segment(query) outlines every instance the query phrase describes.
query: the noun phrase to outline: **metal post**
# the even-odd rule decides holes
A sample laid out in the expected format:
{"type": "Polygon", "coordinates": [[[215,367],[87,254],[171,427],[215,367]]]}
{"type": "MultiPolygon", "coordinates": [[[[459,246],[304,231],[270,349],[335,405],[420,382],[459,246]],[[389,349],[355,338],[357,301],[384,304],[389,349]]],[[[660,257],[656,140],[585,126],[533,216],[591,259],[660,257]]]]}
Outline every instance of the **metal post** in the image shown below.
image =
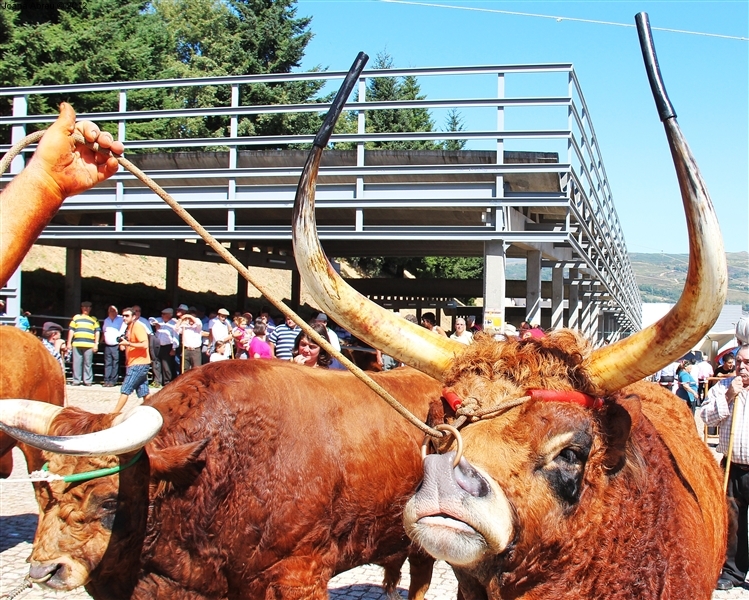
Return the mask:
{"type": "Polygon", "coordinates": [[[526,271],[526,282],[527,286],[526,295],[526,320],[530,323],[541,323],[541,252],[538,250],[529,250],[527,254],[526,271]]]}
{"type": "Polygon", "coordinates": [[[569,270],[569,282],[568,305],[568,318],[567,327],[571,329],[580,329],[580,319],[579,310],[580,306],[579,299],[580,283],[579,276],[579,271],[576,267],[569,270]]]}
{"type": "Polygon", "coordinates": [[[551,329],[558,329],[564,326],[563,320],[564,306],[564,263],[556,263],[553,268],[552,273],[552,302],[551,329]]]}

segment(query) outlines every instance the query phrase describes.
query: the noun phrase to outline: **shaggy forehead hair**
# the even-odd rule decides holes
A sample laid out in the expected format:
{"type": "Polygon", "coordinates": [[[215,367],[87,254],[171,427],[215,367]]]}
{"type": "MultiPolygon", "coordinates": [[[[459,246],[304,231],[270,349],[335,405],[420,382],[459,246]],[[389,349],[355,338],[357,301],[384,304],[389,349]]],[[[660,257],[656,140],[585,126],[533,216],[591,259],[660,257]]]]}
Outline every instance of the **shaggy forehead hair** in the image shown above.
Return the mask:
{"type": "MultiPolygon", "coordinates": [[[[457,358],[446,374],[445,384],[464,392],[474,394],[474,387],[488,387],[493,389],[491,402],[514,395],[522,397],[527,389],[575,390],[597,396],[601,393],[591,381],[586,368],[586,361],[593,348],[579,333],[569,330],[553,331],[545,337],[499,342],[486,334],[478,334],[471,345],[457,358]]],[[[475,395],[481,405],[485,399],[475,395]]]]}

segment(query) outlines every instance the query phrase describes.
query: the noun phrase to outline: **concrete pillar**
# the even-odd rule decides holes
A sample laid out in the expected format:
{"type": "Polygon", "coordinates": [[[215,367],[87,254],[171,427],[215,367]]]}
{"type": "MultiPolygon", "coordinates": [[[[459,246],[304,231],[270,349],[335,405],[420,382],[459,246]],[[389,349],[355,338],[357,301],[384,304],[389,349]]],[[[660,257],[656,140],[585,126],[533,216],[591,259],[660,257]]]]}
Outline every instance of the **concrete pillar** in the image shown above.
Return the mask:
{"type": "Polygon", "coordinates": [[[15,324],[17,319],[21,314],[21,290],[22,270],[20,265],[15,272],[10,277],[0,293],[6,303],[5,312],[5,317],[0,320],[0,324],[15,324]]]}
{"type": "Polygon", "coordinates": [[[67,247],[66,252],[65,293],[65,316],[71,316],[77,314],[79,310],[82,299],[81,292],[81,248],[67,247]]]}
{"type": "Polygon", "coordinates": [[[556,263],[553,268],[552,273],[552,302],[551,329],[558,329],[564,327],[563,317],[564,313],[564,263],[556,263]]]}
{"type": "Polygon", "coordinates": [[[166,297],[170,299],[171,306],[176,309],[176,307],[180,304],[179,297],[179,259],[175,257],[166,257],[166,297]]]}
{"type": "Polygon", "coordinates": [[[527,253],[526,276],[526,320],[530,323],[541,323],[541,252],[537,250],[532,250],[527,253]]]}
{"type": "Polygon", "coordinates": [[[578,275],[579,277],[579,272],[577,268],[571,268],[569,271],[569,282],[568,305],[568,318],[567,327],[571,329],[580,329],[580,321],[579,308],[580,310],[579,293],[580,289],[578,275]]]}
{"type": "Polygon", "coordinates": [[[484,243],[484,274],[483,297],[485,322],[494,323],[499,326],[504,325],[505,317],[506,278],[505,271],[506,262],[504,242],[500,240],[492,240],[484,243]]]}

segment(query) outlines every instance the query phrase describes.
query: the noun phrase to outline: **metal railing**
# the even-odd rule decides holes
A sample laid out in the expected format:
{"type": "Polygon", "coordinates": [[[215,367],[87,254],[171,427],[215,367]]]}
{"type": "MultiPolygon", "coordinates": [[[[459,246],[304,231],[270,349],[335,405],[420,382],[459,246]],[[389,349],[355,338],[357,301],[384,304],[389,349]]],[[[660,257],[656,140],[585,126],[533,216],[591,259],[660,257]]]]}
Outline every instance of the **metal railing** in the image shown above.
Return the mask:
{"type": "MultiPolygon", "coordinates": [[[[550,64],[373,70],[362,73],[357,97],[344,108],[357,116],[357,132],[333,134],[330,145],[352,147],[346,164],[323,163],[316,201],[319,209],[354,211],[350,222],[320,223],[320,239],[374,240],[448,240],[477,243],[500,239],[510,244],[553,244],[568,251],[557,257],[582,270],[610,300],[608,309],[619,313],[625,330],[639,329],[641,302],[589,111],[572,64],[550,64]],[[367,117],[376,110],[428,109],[435,120],[452,108],[461,112],[466,129],[459,131],[367,132],[367,117]],[[416,76],[427,99],[371,102],[367,100],[367,84],[372,78],[416,76]],[[467,150],[443,153],[414,151],[387,156],[370,148],[378,142],[438,141],[463,139],[467,150]],[[530,181],[539,175],[555,178],[557,190],[515,189],[517,180],[530,181]],[[509,162],[513,152],[528,152],[523,161],[544,155],[549,162],[509,162]],[[464,213],[456,226],[444,223],[445,210],[464,213]],[[388,223],[379,221],[383,208],[392,215],[388,223]]],[[[330,106],[325,102],[252,106],[239,105],[241,86],[316,80],[334,89],[346,72],[280,74],[0,89],[0,95],[13,97],[13,116],[0,116],[0,125],[10,126],[14,142],[31,126],[38,127],[53,121],[57,115],[26,115],[29,95],[71,95],[108,91],[118,94],[119,110],[78,115],[102,123],[117,122],[117,135],[126,145],[128,155],[188,208],[217,218],[207,228],[222,241],[291,240],[290,226],[253,218],[257,210],[289,212],[302,164],[295,150],[311,143],[314,135],[238,136],[240,121],[251,115],[315,113],[324,114],[330,106]],[[223,86],[231,89],[229,106],[155,110],[130,110],[127,96],[142,89],[223,86]],[[219,117],[227,119],[226,137],[146,140],[128,139],[129,124],[135,121],[219,117]],[[286,151],[275,154],[276,164],[261,150],[270,147],[286,151]],[[172,150],[202,148],[202,154],[176,152],[172,150]]],[[[183,240],[197,237],[187,226],[158,220],[167,208],[156,195],[142,187],[129,173],[121,172],[100,187],[66,201],[60,212],[95,215],[90,225],[51,223],[40,240],[106,239],[183,240]]],[[[18,172],[23,164],[15,161],[11,172],[18,172]]],[[[3,140],[2,151],[8,150],[11,140],[3,140]]],[[[0,184],[6,183],[13,175],[5,175],[0,184]]]]}

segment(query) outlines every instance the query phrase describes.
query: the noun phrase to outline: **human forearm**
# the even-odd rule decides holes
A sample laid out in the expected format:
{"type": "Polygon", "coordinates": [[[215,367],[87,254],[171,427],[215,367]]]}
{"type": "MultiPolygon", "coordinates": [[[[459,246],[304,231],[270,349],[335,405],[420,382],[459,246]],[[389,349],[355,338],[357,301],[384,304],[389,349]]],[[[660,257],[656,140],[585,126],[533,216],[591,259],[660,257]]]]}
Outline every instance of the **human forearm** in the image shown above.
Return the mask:
{"type": "Polygon", "coordinates": [[[43,136],[29,164],[0,194],[0,237],[3,241],[0,264],[0,284],[4,285],[20,264],[26,254],[48,223],[57,212],[65,198],[86,190],[114,174],[118,168],[117,159],[104,153],[96,152],[84,145],[77,144],[71,135],[77,130],[88,143],[97,142],[102,148],[121,153],[124,149],[123,144],[114,141],[109,133],[102,133],[95,124],[85,121],[76,124],[74,111],[69,104],[63,103],[60,110],[60,115],[43,136]]]}
{"type": "Polygon", "coordinates": [[[705,405],[699,411],[699,415],[704,422],[709,426],[716,425],[730,416],[731,410],[727,401],[725,390],[715,386],[708,394],[705,405]]]}

